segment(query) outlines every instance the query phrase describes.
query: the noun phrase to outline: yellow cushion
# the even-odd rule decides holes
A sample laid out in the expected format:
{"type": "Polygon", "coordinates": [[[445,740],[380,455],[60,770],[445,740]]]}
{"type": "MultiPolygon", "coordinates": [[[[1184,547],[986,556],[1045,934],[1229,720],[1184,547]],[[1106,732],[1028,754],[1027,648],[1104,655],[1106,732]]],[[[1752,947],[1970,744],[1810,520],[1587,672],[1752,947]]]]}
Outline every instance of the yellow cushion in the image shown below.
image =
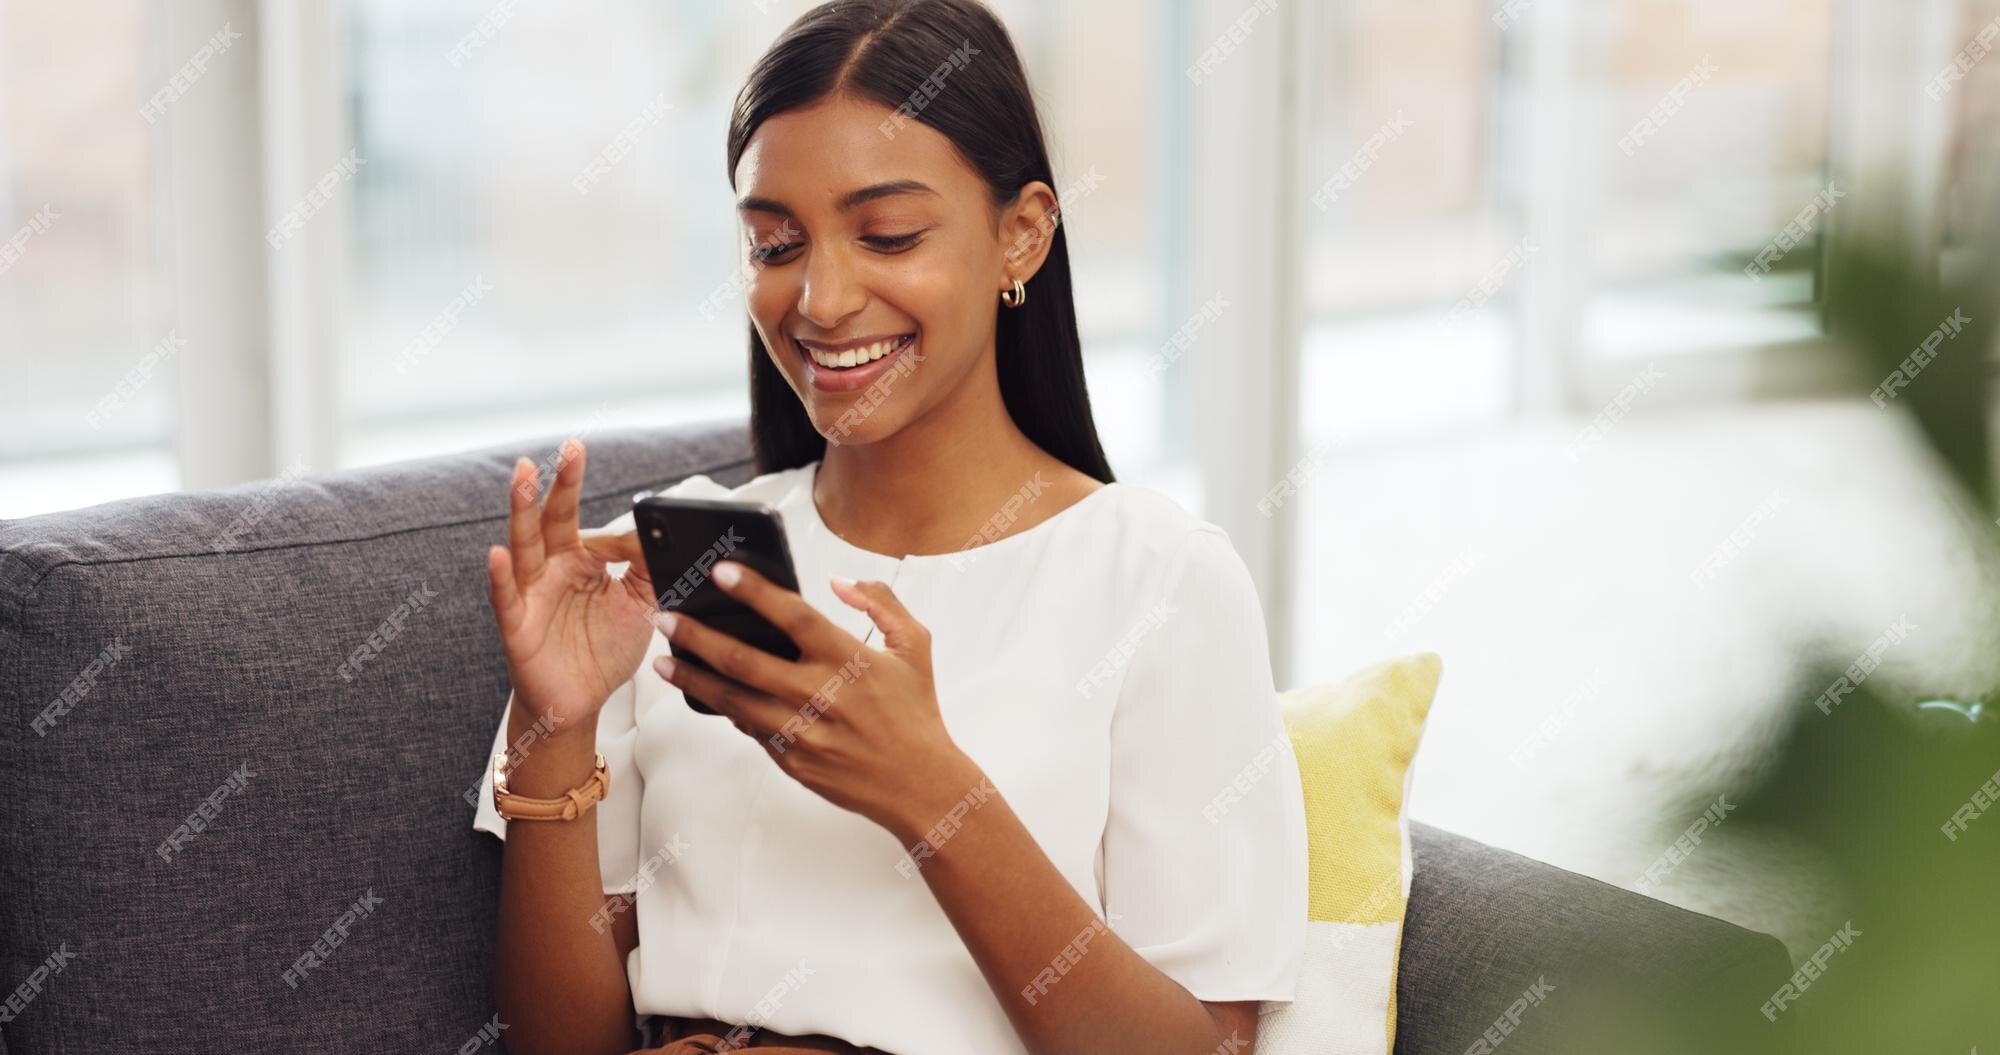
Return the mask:
{"type": "Polygon", "coordinates": [[[1407,811],[1409,772],[1439,681],[1442,664],[1437,654],[1423,653],[1372,665],[1341,682],[1281,694],[1284,721],[1298,761],[1306,808],[1310,864],[1307,952],[1296,1001],[1273,1005],[1260,1021],[1259,1051],[1280,1055],[1327,1052],[1388,1054],[1394,1045],[1396,963],[1411,874],[1407,811]]]}

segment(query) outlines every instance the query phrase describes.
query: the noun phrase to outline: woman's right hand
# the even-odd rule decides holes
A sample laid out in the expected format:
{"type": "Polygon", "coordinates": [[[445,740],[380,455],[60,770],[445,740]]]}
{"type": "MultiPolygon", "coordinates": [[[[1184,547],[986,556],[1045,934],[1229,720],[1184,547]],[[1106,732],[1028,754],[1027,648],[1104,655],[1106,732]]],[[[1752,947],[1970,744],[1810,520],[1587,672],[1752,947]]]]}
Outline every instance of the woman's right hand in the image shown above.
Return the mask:
{"type": "Polygon", "coordinates": [[[615,688],[634,677],[656,631],[649,619],[658,607],[635,533],[586,539],[579,535],[579,502],[586,457],[581,440],[569,439],[558,452],[556,477],[545,503],[538,509],[539,473],[525,456],[517,461],[510,487],[509,544],[488,550],[490,595],[507,660],[516,706],[535,720],[546,719],[559,731],[591,722],[615,688]],[[622,561],[630,562],[621,579],[610,576],[606,565],[622,561]]]}

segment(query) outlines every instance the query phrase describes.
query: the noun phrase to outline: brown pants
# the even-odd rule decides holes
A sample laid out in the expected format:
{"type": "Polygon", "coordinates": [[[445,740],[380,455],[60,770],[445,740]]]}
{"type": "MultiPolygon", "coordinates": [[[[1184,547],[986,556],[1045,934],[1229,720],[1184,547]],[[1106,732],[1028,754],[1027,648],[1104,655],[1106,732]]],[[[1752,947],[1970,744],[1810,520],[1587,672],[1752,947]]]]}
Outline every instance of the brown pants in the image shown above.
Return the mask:
{"type": "Polygon", "coordinates": [[[762,1029],[737,1030],[735,1026],[719,1020],[655,1014],[646,1021],[646,1043],[660,1055],[714,1055],[751,1047],[766,1055],[820,1055],[825,1052],[840,1055],[890,1055],[878,1049],[860,1047],[839,1039],[823,1035],[789,1036],[762,1029]]]}

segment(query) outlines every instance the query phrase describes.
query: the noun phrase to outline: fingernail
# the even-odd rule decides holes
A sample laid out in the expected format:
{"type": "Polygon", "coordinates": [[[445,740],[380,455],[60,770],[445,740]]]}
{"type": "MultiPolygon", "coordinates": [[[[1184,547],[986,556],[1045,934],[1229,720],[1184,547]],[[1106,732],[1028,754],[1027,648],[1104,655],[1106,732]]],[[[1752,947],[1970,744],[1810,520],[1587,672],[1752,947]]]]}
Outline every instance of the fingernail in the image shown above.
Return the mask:
{"type": "Polygon", "coordinates": [[[667,656],[662,656],[655,660],[655,668],[662,677],[668,679],[672,679],[676,665],[674,658],[667,656]]]}
{"type": "Polygon", "coordinates": [[[670,612],[662,611],[655,614],[653,618],[654,623],[661,633],[671,636],[677,625],[677,616],[670,612]]]}
{"type": "Polygon", "coordinates": [[[837,587],[849,589],[853,588],[856,584],[856,580],[842,576],[833,576],[830,581],[837,587]]]}
{"type": "Polygon", "coordinates": [[[741,572],[739,567],[735,562],[724,561],[716,565],[712,576],[718,584],[726,588],[736,586],[741,578],[741,572]]]}

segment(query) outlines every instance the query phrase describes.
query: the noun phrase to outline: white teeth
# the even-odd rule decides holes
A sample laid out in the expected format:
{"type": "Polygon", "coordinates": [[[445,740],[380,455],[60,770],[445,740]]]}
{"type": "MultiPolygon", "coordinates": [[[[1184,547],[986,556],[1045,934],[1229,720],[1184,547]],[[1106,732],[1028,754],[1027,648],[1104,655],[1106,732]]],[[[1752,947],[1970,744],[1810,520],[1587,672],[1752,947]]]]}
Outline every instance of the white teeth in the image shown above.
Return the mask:
{"type": "Polygon", "coordinates": [[[809,356],[816,364],[830,368],[849,368],[879,359],[897,349],[901,342],[902,338],[893,338],[876,342],[870,345],[833,352],[810,348],[805,349],[809,356]]]}

